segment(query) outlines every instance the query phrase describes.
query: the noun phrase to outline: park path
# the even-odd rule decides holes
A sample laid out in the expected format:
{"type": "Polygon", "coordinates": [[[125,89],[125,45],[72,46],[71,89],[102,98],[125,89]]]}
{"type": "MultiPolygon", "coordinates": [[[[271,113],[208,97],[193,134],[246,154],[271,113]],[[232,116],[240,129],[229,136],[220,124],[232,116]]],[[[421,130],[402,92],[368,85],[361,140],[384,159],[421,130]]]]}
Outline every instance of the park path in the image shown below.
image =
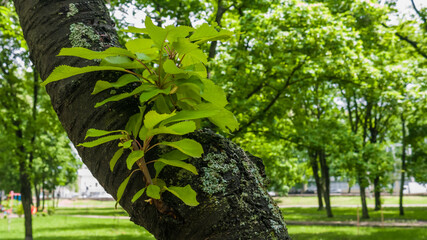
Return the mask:
{"type": "MultiPolygon", "coordinates": [[[[287,225],[301,225],[312,226],[316,225],[323,226],[350,226],[371,227],[418,227],[427,228],[427,221],[405,222],[384,222],[384,223],[377,221],[367,221],[359,222],[359,224],[355,221],[295,221],[289,220],[291,221],[285,221],[287,225]]],[[[59,215],[62,216],[72,217],[87,218],[110,219],[121,219],[130,220],[130,217],[126,216],[112,216],[90,215],[59,215]]]]}
{"type": "MultiPolygon", "coordinates": [[[[278,204],[278,207],[281,208],[316,208],[319,206],[317,205],[295,205],[285,204],[281,203],[283,204],[278,204]]],[[[333,205],[332,208],[344,207],[349,208],[356,208],[361,206],[356,204],[354,205],[333,205]]],[[[406,204],[405,203],[404,208],[409,207],[427,207],[427,204],[406,204]]],[[[394,207],[398,208],[400,206],[397,204],[383,204],[382,207],[394,207]]],[[[368,206],[369,208],[373,208],[376,206],[372,204],[369,204],[368,206]]]]}
{"type": "Polygon", "coordinates": [[[287,225],[304,225],[311,226],[315,225],[322,226],[349,226],[372,227],[419,227],[426,228],[427,226],[427,221],[405,222],[385,222],[383,223],[379,221],[367,221],[359,222],[359,224],[355,221],[285,221],[287,225]]]}

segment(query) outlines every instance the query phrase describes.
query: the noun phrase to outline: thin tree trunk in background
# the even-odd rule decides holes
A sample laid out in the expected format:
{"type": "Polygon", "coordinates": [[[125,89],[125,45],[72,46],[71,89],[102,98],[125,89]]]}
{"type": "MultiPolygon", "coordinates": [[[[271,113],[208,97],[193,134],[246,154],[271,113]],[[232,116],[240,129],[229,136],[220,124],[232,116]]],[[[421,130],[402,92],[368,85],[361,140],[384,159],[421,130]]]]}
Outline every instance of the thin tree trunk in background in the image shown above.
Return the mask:
{"type": "Polygon", "coordinates": [[[365,219],[369,219],[369,214],[367,206],[366,197],[366,189],[363,185],[363,183],[359,177],[360,194],[361,198],[362,212],[362,218],[365,219]]]}
{"type": "Polygon", "coordinates": [[[34,187],[36,198],[36,207],[39,212],[40,209],[40,186],[38,184],[34,183],[34,187]]]}
{"type": "Polygon", "coordinates": [[[403,198],[403,194],[405,178],[406,168],[406,123],[405,118],[403,114],[401,114],[402,137],[402,145],[401,164],[401,177],[400,182],[399,201],[399,215],[402,216],[404,215],[403,198]]]}
{"type": "Polygon", "coordinates": [[[322,210],[323,208],[322,191],[322,187],[320,181],[318,164],[317,159],[318,156],[317,151],[310,151],[309,153],[310,161],[313,173],[313,176],[315,180],[317,192],[318,204],[318,211],[322,210]]]}
{"type": "Polygon", "coordinates": [[[44,179],[42,179],[42,208],[41,210],[42,212],[45,208],[45,190],[44,186],[45,187],[44,183],[44,179]]]}
{"type": "MultiPolygon", "coordinates": [[[[32,225],[31,206],[32,196],[31,192],[30,171],[27,161],[25,148],[22,144],[19,148],[20,153],[19,160],[19,169],[21,189],[21,199],[24,212],[24,216],[25,220],[24,222],[25,228],[25,240],[33,240],[32,233],[32,225]]],[[[21,130],[17,130],[16,132],[18,139],[23,139],[23,134],[21,130]]]]}
{"type": "Polygon", "coordinates": [[[55,200],[54,191],[52,190],[50,190],[51,202],[51,206],[53,210],[55,207],[55,200]]]}
{"type": "Polygon", "coordinates": [[[376,176],[374,180],[374,186],[375,204],[375,211],[381,210],[381,189],[379,176],[376,176]]]}
{"type": "Polygon", "coordinates": [[[323,149],[319,151],[319,160],[321,168],[323,183],[324,187],[323,198],[324,198],[327,217],[332,218],[333,216],[331,207],[330,196],[330,181],[329,168],[327,165],[326,154],[324,149],[323,149]]]}
{"type": "Polygon", "coordinates": [[[58,208],[59,204],[60,196],[60,192],[59,189],[57,195],[56,208],[58,208]]]}
{"type": "MultiPolygon", "coordinates": [[[[223,16],[223,15],[228,9],[228,8],[223,6],[222,4],[222,0],[217,0],[217,4],[218,8],[215,17],[215,21],[221,28],[221,20],[223,16]]],[[[208,56],[208,60],[210,60],[214,58],[216,54],[216,48],[218,44],[218,41],[212,41],[210,46],[208,56]]],[[[207,75],[209,79],[210,77],[210,70],[208,66],[206,66],[207,70],[207,75]]]]}

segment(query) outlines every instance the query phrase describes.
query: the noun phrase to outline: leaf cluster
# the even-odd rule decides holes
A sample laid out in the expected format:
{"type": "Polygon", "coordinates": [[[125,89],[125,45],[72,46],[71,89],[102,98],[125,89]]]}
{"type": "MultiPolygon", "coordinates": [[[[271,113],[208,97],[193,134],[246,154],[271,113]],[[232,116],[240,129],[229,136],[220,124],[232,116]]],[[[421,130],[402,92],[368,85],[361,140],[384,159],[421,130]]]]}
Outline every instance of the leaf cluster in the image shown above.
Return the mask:
{"type": "Polygon", "coordinates": [[[117,190],[117,203],[121,199],[132,175],[137,171],[141,171],[145,177],[146,186],[136,193],[132,199],[133,203],[145,193],[150,198],[146,201],[160,200],[162,192],[168,191],[179,198],[186,204],[190,206],[197,206],[196,193],[189,185],[183,187],[166,185],[165,181],[158,177],[164,167],[171,166],[186,169],[194,174],[198,174],[196,169],[192,164],[185,162],[190,158],[202,157],[203,149],[200,143],[186,137],[174,142],[164,141],[152,144],[153,138],[160,135],[174,135],[181,136],[195,131],[201,124],[201,119],[206,118],[225,132],[233,131],[238,128],[238,123],[233,114],[224,107],[228,104],[225,94],[221,88],[208,79],[206,69],[207,57],[198,46],[208,41],[224,40],[230,38],[232,33],[225,30],[217,31],[206,23],[195,29],[187,26],[169,26],[162,28],[154,25],[148,16],[145,21],[145,28],[139,28],[131,27],[125,31],[142,34],[149,38],[136,38],[125,43],[126,49],[111,47],[101,52],[94,51],[83,48],[63,48],[57,56],[72,56],[92,60],[101,60],[99,66],[89,66],[80,68],[69,66],[58,66],[45,81],[43,85],[77,75],[97,71],[120,71],[126,73],[114,82],[100,80],[96,82],[92,94],[97,94],[107,90],[124,88],[132,83],[134,87],[132,91],[115,94],[96,104],[95,109],[109,103],[132,97],[138,97],[140,111],[129,119],[125,129],[121,130],[108,131],[96,129],[89,129],[85,137],[93,139],[77,145],[84,147],[94,147],[115,140],[119,140],[118,149],[110,161],[110,169],[114,172],[115,165],[125,153],[129,153],[126,158],[126,164],[129,171],[133,169],[117,190]],[[161,155],[158,159],[147,161],[144,156],[156,146],[163,146],[174,149],[161,155]],[[147,168],[147,164],[154,164],[155,176],[151,176],[147,168]]]}

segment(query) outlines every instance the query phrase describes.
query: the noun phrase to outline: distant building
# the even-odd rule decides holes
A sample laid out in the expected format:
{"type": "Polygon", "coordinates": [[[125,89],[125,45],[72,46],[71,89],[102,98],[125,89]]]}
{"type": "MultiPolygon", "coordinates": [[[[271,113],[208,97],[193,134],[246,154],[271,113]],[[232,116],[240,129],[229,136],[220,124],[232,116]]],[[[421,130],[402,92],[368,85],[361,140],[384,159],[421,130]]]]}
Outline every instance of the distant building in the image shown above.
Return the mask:
{"type": "Polygon", "coordinates": [[[78,196],[81,198],[111,198],[113,197],[104,190],[104,189],[95,178],[89,170],[86,165],[83,164],[81,168],[78,171],[78,196]]]}

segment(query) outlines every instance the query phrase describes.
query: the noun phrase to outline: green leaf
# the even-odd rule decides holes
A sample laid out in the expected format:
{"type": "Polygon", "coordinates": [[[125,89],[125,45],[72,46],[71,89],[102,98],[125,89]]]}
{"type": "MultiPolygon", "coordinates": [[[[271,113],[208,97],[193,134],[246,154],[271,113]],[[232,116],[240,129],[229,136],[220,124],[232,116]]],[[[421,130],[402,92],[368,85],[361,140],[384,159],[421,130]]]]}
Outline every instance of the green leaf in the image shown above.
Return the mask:
{"type": "Polygon", "coordinates": [[[130,133],[134,136],[138,136],[139,132],[140,131],[143,119],[143,114],[146,108],[146,106],[142,106],[144,107],[139,107],[140,109],[140,113],[135,114],[129,118],[129,119],[126,125],[126,131],[130,133]]]}
{"type": "Polygon", "coordinates": [[[103,59],[107,57],[118,56],[126,56],[131,58],[135,58],[136,56],[131,52],[125,49],[115,47],[111,47],[107,49],[104,51],[99,52],[80,47],[74,47],[72,48],[62,48],[58,56],[73,56],[91,60],[96,59],[103,59]]]}
{"type": "Polygon", "coordinates": [[[164,94],[169,94],[171,88],[169,86],[167,89],[151,88],[150,90],[146,91],[143,92],[140,96],[140,103],[143,104],[147,101],[153,98],[159,94],[163,93],[164,94]]]}
{"type": "Polygon", "coordinates": [[[177,104],[180,108],[185,109],[194,109],[193,106],[197,105],[201,103],[202,99],[200,96],[201,92],[201,90],[197,85],[189,83],[185,84],[181,84],[178,88],[176,92],[177,104]],[[181,105],[181,103],[185,103],[192,107],[189,107],[191,108],[183,107],[181,105]]]}
{"type": "Polygon", "coordinates": [[[154,44],[153,40],[149,39],[144,39],[141,38],[137,39],[129,40],[125,45],[128,50],[134,53],[143,53],[148,49],[152,49],[153,44],[154,44]]]}
{"type": "Polygon", "coordinates": [[[106,57],[102,65],[111,65],[121,67],[128,65],[133,63],[134,61],[129,58],[125,56],[112,56],[110,57],[106,57]]]}
{"type": "Polygon", "coordinates": [[[191,187],[190,185],[186,185],[185,187],[179,187],[175,186],[165,187],[165,189],[173,194],[183,201],[186,205],[192,206],[196,206],[200,204],[199,203],[196,198],[197,194],[191,187]]]}
{"type": "Polygon", "coordinates": [[[192,41],[198,40],[201,39],[208,37],[217,35],[218,33],[213,26],[208,25],[210,24],[204,23],[197,28],[189,39],[192,41]]]}
{"type": "Polygon", "coordinates": [[[162,191],[163,191],[163,187],[166,187],[166,185],[165,181],[159,178],[155,178],[154,180],[153,178],[153,184],[159,186],[159,187],[161,190],[162,191]]]}
{"type": "Polygon", "coordinates": [[[218,109],[208,109],[206,110],[183,110],[178,112],[171,117],[161,123],[161,125],[165,125],[169,123],[181,121],[186,120],[192,120],[210,117],[215,115],[219,113],[218,109]]]}
{"type": "Polygon", "coordinates": [[[185,160],[189,158],[189,156],[185,154],[178,150],[173,150],[169,152],[161,155],[160,158],[171,160],[185,160]]]}
{"type": "Polygon", "coordinates": [[[152,23],[151,18],[147,16],[145,19],[145,25],[147,33],[153,41],[157,46],[157,47],[161,49],[166,38],[168,32],[164,29],[160,27],[156,26],[152,23]]]}
{"type": "Polygon", "coordinates": [[[132,52],[136,54],[137,58],[142,60],[145,61],[150,61],[155,59],[158,58],[159,52],[158,48],[153,47],[154,43],[151,39],[133,39],[135,40],[131,40],[126,43],[126,48],[132,52]]]}
{"type": "Polygon", "coordinates": [[[203,82],[199,79],[201,78],[194,76],[189,77],[191,78],[183,79],[179,79],[175,81],[175,84],[178,86],[180,86],[184,84],[191,84],[195,85],[199,88],[202,93],[204,89],[204,85],[203,82]]]}
{"type": "Polygon", "coordinates": [[[129,27],[128,28],[128,29],[121,30],[124,32],[138,33],[147,34],[148,32],[146,28],[139,28],[131,26],[129,27]]]}
{"type": "Polygon", "coordinates": [[[237,130],[239,128],[239,124],[233,113],[224,108],[220,108],[217,106],[211,103],[204,103],[197,105],[195,108],[199,110],[205,110],[205,111],[210,109],[215,110],[218,112],[214,115],[209,117],[209,120],[221,129],[226,132],[233,131],[237,130]]]}
{"type": "Polygon", "coordinates": [[[87,134],[86,132],[85,140],[89,137],[98,137],[113,133],[122,132],[123,132],[123,130],[119,130],[109,131],[95,129],[91,128],[92,129],[88,129],[87,134]]]}
{"type": "Polygon", "coordinates": [[[93,95],[110,88],[119,88],[124,86],[130,83],[134,82],[138,82],[140,81],[139,78],[134,75],[130,74],[124,74],[126,75],[122,75],[116,82],[109,82],[101,80],[97,81],[94,88],[93,92],[91,94],[93,95]]]}
{"type": "Polygon", "coordinates": [[[125,148],[126,149],[131,147],[133,140],[129,140],[127,141],[122,144],[123,148],[125,148]]]}
{"type": "Polygon", "coordinates": [[[161,134],[183,135],[190,133],[196,130],[196,124],[192,121],[184,121],[186,122],[182,122],[169,126],[161,126],[148,131],[146,138],[156,135],[161,134]]]}
{"type": "Polygon", "coordinates": [[[221,87],[216,85],[210,80],[206,79],[202,79],[201,81],[202,81],[205,87],[203,92],[201,95],[202,98],[209,102],[210,102],[215,105],[222,108],[228,104],[225,93],[221,87]]]}
{"type": "Polygon", "coordinates": [[[162,169],[167,165],[161,162],[154,162],[154,166],[156,173],[155,178],[157,178],[160,173],[162,170],[162,169]]]}
{"type": "Polygon", "coordinates": [[[114,95],[100,102],[96,103],[95,108],[96,108],[105,104],[109,102],[122,100],[123,99],[133,96],[142,92],[151,86],[152,85],[147,84],[143,84],[135,89],[131,92],[130,93],[128,92],[120,94],[114,95]]]}
{"type": "Polygon", "coordinates": [[[164,62],[163,67],[165,72],[171,74],[175,74],[186,73],[186,71],[182,69],[178,68],[172,60],[169,59],[164,62]]]}
{"type": "Polygon", "coordinates": [[[82,143],[77,145],[78,146],[89,147],[94,147],[104,143],[118,139],[122,137],[123,135],[121,134],[119,135],[114,135],[103,137],[93,141],[87,142],[82,143]]]}
{"type": "Polygon", "coordinates": [[[222,40],[230,38],[233,34],[232,32],[224,30],[219,31],[218,33],[213,26],[209,26],[206,22],[198,28],[196,30],[190,38],[191,41],[195,41],[198,40],[195,44],[200,44],[205,42],[210,41],[222,40]]]}
{"type": "MultiPolygon", "coordinates": [[[[195,49],[197,50],[194,50],[185,55],[185,56],[181,62],[181,65],[184,67],[202,63],[207,64],[207,57],[205,53],[201,50],[199,49],[195,49]]],[[[203,76],[201,77],[205,77],[207,76],[203,76]]]]}
{"type": "Polygon", "coordinates": [[[103,66],[110,66],[119,67],[127,69],[141,69],[145,68],[141,63],[135,60],[132,60],[126,57],[120,56],[117,56],[113,57],[108,57],[102,60],[100,64],[98,65],[103,66]]]}
{"type": "Polygon", "coordinates": [[[166,114],[160,114],[153,110],[151,111],[149,111],[145,116],[144,121],[144,125],[147,129],[151,129],[155,127],[158,124],[166,119],[167,119],[175,115],[176,113],[174,112],[169,114],[165,113],[166,114]]]}
{"type": "Polygon", "coordinates": [[[144,187],[144,188],[138,191],[133,197],[131,201],[133,203],[140,198],[146,189],[146,187],[144,187]]]}
{"type": "Polygon", "coordinates": [[[113,171],[115,166],[118,160],[122,155],[124,151],[124,149],[123,148],[119,148],[121,149],[117,150],[110,161],[110,169],[112,173],[113,171]]]}
{"type": "Polygon", "coordinates": [[[117,202],[116,200],[117,204],[121,199],[123,195],[124,191],[125,190],[131,176],[132,176],[133,172],[120,184],[120,185],[117,191],[117,202]]]}
{"type": "Polygon", "coordinates": [[[156,160],[163,163],[169,165],[182,168],[187,170],[197,175],[198,175],[197,169],[191,164],[183,162],[184,161],[176,160],[171,160],[163,159],[159,158],[161,159],[156,160]]]}
{"type": "Polygon", "coordinates": [[[203,79],[207,77],[207,72],[206,68],[204,64],[200,62],[198,62],[191,65],[183,67],[183,69],[187,71],[189,74],[194,75],[198,78],[201,79],[203,79]]]}
{"type": "Polygon", "coordinates": [[[170,25],[165,28],[168,33],[167,38],[170,43],[174,43],[174,42],[178,41],[178,39],[187,37],[191,31],[192,32],[196,30],[195,29],[191,27],[187,26],[180,26],[176,27],[172,25],[170,25]]]}
{"type": "Polygon", "coordinates": [[[172,45],[177,52],[182,55],[186,54],[190,52],[199,48],[199,47],[197,44],[191,43],[189,39],[187,38],[178,38],[176,43],[175,41],[172,45]]]}
{"type": "Polygon", "coordinates": [[[56,67],[46,80],[40,85],[44,86],[49,83],[57,81],[68,78],[69,77],[81,74],[91,72],[108,70],[117,71],[126,71],[126,69],[125,68],[109,66],[89,66],[80,68],[63,65],[56,67]]]}
{"type": "Polygon", "coordinates": [[[167,113],[171,113],[171,109],[172,109],[176,108],[172,105],[171,100],[166,98],[166,95],[162,94],[158,94],[160,95],[157,95],[155,101],[154,100],[155,105],[154,109],[155,109],[160,112],[167,113]]]}
{"type": "Polygon", "coordinates": [[[144,151],[140,150],[136,150],[138,151],[132,151],[129,155],[126,160],[127,166],[128,169],[131,170],[134,163],[140,159],[144,156],[144,151]]]}
{"type": "Polygon", "coordinates": [[[155,199],[160,199],[160,187],[156,185],[150,184],[147,188],[147,193],[146,191],[147,196],[155,199]]]}
{"type": "Polygon", "coordinates": [[[184,139],[174,142],[162,142],[159,144],[169,146],[175,148],[188,155],[194,157],[201,157],[201,156],[203,153],[203,149],[201,145],[197,142],[191,139],[184,138],[184,139]]]}

